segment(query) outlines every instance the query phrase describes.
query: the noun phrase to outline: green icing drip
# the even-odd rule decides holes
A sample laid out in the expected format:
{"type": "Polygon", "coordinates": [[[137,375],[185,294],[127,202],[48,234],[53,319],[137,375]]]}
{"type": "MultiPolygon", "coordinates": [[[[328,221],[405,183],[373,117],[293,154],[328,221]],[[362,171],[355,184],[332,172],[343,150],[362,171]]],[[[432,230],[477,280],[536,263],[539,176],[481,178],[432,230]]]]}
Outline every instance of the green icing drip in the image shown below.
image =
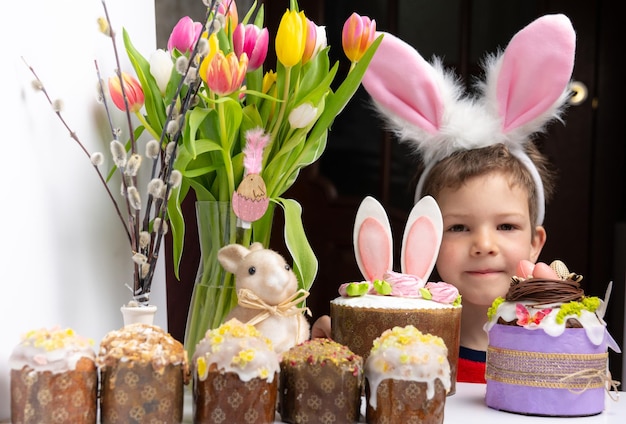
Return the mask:
{"type": "Polygon", "coordinates": [[[491,306],[488,310],[488,320],[492,320],[495,315],[500,304],[504,302],[506,298],[501,297],[497,297],[493,302],[491,306]]]}

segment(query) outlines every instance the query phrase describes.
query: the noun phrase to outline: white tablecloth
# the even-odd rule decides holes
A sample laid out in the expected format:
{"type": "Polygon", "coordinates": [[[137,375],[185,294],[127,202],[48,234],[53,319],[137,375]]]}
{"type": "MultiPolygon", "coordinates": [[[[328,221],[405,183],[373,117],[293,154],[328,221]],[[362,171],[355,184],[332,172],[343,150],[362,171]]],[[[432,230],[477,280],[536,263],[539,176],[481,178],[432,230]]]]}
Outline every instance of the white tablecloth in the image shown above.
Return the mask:
{"type": "MultiPolygon", "coordinates": [[[[456,383],[456,393],[446,399],[444,422],[452,424],[458,423],[503,424],[539,424],[550,423],[569,424],[574,423],[597,424],[624,424],[626,420],[626,393],[620,392],[621,398],[614,402],[607,394],[605,411],[597,416],[585,417],[567,418],[565,423],[564,418],[553,418],[526,416],[494,410],[486,406],[484,401],[485,393],[485,384],[456,383]]],[[[192,415],[191,396],[187,395],[185,399],[185,406],[184,423],[192,423],[192,415]]],[[[360,422],[365,422],[363,416],[360,422]]],[[[276,423],[282,423],[279,419],[276,423]]],[[[364,409],[362,404],[362,413],[364,409]]]]}

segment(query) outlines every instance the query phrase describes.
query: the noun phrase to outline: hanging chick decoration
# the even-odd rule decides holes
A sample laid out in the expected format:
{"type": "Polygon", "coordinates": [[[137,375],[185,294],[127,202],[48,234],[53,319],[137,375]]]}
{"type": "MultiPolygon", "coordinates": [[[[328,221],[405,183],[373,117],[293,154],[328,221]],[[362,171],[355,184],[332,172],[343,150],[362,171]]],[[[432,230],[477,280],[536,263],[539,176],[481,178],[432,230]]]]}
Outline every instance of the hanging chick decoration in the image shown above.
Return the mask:
{"type": "Polygon", "coordinates": [[[250,228],[250,223],[259,219],[264,215],[268,207],[269,203],[266,186],[264,181],[260,174],[261,170],[263,155],[263,151],[269,142],[269,135],[265,134],[262,128],[259,128],[247,131],[246,136],[247,143],[243,151],[244,157],[243,165],[246,173],[237,189],[233,194],[232,201],[232,205],[235,215],[240,219],[240,226],[246,228],[250,228]]]}

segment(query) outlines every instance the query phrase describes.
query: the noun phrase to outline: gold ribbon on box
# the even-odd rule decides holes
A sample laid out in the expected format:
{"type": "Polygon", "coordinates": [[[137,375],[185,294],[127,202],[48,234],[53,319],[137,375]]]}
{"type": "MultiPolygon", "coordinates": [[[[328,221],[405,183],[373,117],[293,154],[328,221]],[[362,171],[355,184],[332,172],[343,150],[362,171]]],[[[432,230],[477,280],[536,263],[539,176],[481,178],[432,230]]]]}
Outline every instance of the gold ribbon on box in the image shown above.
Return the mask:
{"type": "Polygon", "coordinates": [[[254,325],[259,323],[271,316],[281,316],[285,317],[294,315],[305,312],[310,313],[308,307],[297,307],[298,304],[302,302],[308,297],[310,293],[304,289],[300,289],[291,296],[280,303],[276,305],[270,305],[257,296],[254,292],[248,289],[239,289],[237,293],[239,305],[246,308],[259,310],[262,311],[249,321],[248,324],[254,325]]]}

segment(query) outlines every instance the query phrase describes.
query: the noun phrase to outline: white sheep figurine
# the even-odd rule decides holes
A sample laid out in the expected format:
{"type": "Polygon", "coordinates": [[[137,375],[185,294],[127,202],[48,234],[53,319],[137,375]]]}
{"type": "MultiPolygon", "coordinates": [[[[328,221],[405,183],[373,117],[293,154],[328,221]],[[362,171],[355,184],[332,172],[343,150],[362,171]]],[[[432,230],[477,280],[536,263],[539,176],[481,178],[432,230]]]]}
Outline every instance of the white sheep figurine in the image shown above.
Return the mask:
{"type": "Polygon", "coordinates": [[[224,321],[235,318],[242,322],[253,324],[263,335],[272,341],[275,350],[279,355],[310,337],[310,325],[303,313],[308,309],[297,306],[308,296],[308,292],[298,289],[297,279],[292,269],[280,254],[270,249],[264,249],[261,243],[255,242],[248,248],[239,244],[229,244],[218,251],[218,260],[225,270],[235,275],[235,285],[239,303],[230,311],[224,321]]]}

